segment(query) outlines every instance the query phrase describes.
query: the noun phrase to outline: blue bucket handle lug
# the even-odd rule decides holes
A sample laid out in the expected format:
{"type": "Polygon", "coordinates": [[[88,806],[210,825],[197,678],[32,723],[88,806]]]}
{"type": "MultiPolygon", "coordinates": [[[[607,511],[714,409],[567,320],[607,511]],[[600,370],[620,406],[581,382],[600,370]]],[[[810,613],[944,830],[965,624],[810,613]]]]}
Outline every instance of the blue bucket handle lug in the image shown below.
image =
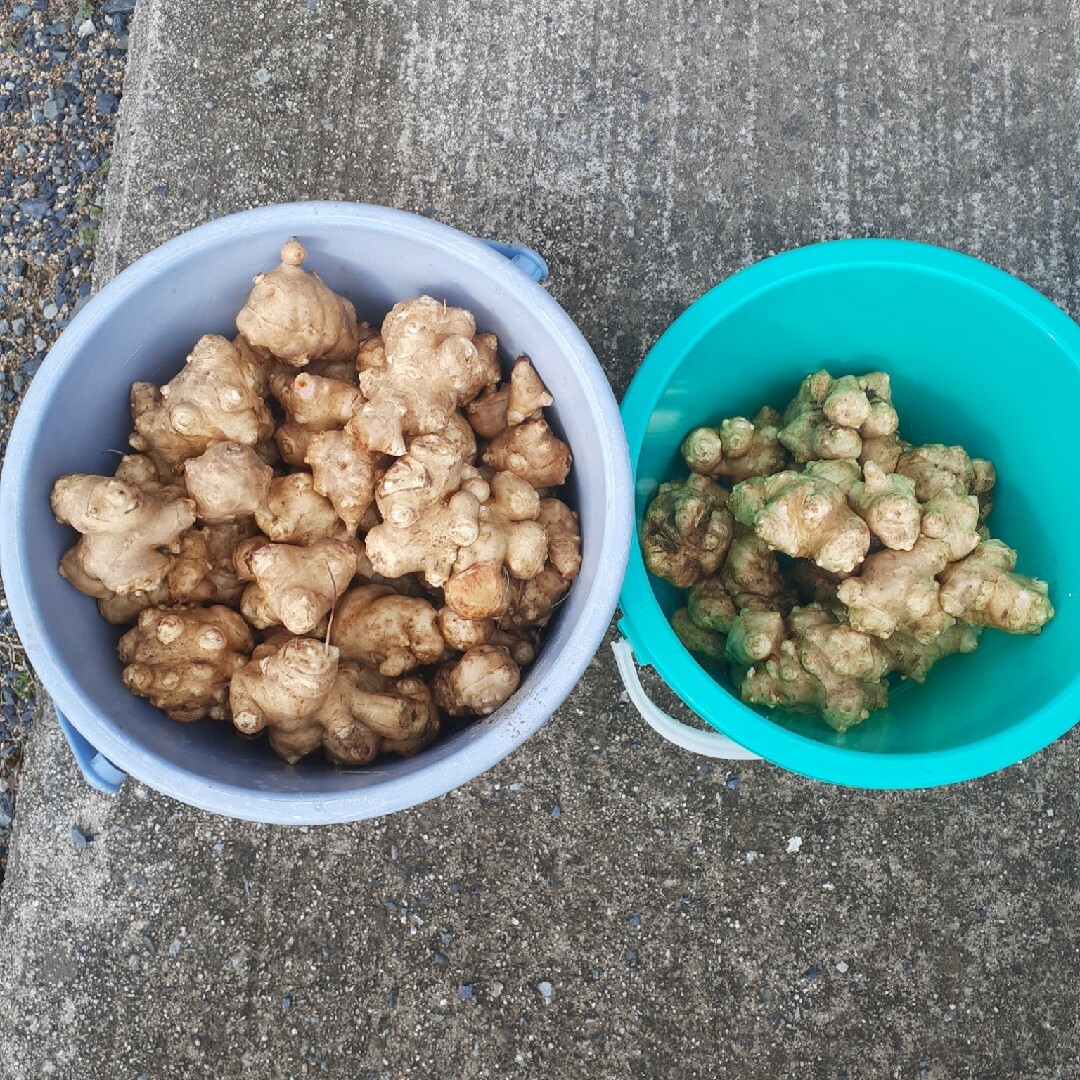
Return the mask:
{"type": "Polygon", "coordinates": [[[532,280],[538,283],[543,281],[549,276],[549,269],[545,260],[535,251],[522,245],[510,244],[485,238],[481,238],[483,242],[495,251],[509,259],[511,263],[523,272],[532,280]]]}
{"type": "Polygon", "coordinates": [[[64,714],[56,709],[56,714],[62,731],[69,745],[75,760],[87,783],[96,790],[112,795],[118,792],[127,774],[118,768],[77,731],[64,714]]]}

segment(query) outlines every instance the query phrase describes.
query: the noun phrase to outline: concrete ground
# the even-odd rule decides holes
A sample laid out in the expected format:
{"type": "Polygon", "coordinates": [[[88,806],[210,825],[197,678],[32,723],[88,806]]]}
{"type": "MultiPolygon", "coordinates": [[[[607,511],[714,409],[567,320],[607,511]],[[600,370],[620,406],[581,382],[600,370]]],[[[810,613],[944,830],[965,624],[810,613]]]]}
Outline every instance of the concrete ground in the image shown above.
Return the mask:
{"type": "MultiPolygon", "coordinates": [[[[557,1076],[1067,1079],[1076,1077],[1080,950],[1076,905],[1077,736],[1001,774],[950,789],[886,795],[835,789],[762,765],[712,766],[659,742],[625,703],[606,647],[547,728],[489,774],[437,802],[379,821],[307,831],[244,824],[193,811],[130,782],[112,799],[82,785],[50,717],[38,717],[31,735],[0,922],[0,1077],[44,1077],[557,1076]]],[[[139,0],[97,271],[99,283],[157,243],[212,216],[265,202],[314,197],[360,199],[427,213],[466,230],[534,245],[552,264],[551,290],[586,333],[620,394],[647,348],[678,311],[717,280],[773,251],[832,236],[899,235],[967,250],[1017,275],[1079,314],[1080,17],[1074,5],[856,0],[846,5],[676,2],[384,3],[139,0]]]]}

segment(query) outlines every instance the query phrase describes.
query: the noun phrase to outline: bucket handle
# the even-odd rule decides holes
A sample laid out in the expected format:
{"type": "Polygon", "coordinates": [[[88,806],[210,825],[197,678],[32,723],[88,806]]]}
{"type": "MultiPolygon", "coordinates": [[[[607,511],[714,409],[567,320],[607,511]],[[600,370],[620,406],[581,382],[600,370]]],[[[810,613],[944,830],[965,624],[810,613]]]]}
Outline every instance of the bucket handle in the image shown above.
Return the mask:
{"type": "Polygon", "coordinates": [[[733,760],[760,760],[759,756],[743,748],[723,734],[713,731],[707,732],[685,725],[662,710],[649,698],[639,679],[632,646],[626,638],[619,638],[612,643],[616,664],[624,686],[631,700],[645,721],[664,738],[686,750],[713,758],[733,760]]]}
{"type": "Polygon", "coordinates": [[[549,269],[545,260],[535,251],[522,245],[506,243],[481,237],[483,243],[508,259],[516,267],[537,283],[544,281],[549,275],[549,269]]]}
{"type": "Polygon", "coordinates": [[[117,794],[127,774],[118,768],[77,731],[65,715],[57,709],[56,714],[59,724],[72,752],[74,758],[86,782],[95,789],[106,794],[117,794]]]}

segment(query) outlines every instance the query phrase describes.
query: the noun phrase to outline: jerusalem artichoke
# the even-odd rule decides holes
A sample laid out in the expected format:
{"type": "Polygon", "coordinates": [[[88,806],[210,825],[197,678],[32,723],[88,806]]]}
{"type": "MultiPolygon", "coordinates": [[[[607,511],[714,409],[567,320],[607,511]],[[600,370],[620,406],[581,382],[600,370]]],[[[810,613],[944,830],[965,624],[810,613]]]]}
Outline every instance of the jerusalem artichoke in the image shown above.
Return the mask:
{"type": "Polygon", "coordinates": [[[282,248],[280,265],[274,270],[257,276],[251,294],[236,320],[237,329],[254,347],[267,350],[280,360],[297,368],[316,358],[352,360],[358,351],[359,337],[355,311],[351,303],[328,288],[316,274],[303,269],[306,250],[292,237],[282,248]]]}

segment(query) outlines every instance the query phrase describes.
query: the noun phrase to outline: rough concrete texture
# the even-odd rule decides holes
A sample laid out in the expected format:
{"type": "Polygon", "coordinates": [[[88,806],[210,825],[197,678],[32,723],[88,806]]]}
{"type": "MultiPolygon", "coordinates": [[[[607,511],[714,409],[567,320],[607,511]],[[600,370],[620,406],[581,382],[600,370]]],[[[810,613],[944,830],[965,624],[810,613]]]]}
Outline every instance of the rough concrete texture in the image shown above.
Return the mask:
{"type": "MultiPolygon", "coordinates": [[[[623,701],[607,648],[547,728],[502,765],[447,798],[386,820],[303,832],[243,824],[188,810],[130,782],[114,800],[80,784],[53,724],[44,717],[32,734],[0,927],[0,1076],[23,1077],[440,1076],[871,1077],[1063,1080],[1076,1076],[1080,931],[1076,919],[1077,736],[1001,774],[947,790],[884,795],[825,787],[762,764],[713,767],[659,742],[623,701]]],[[[677,312],[717,280],[774,250],[838,235],[903,235],[982,255],[1038,287],[1076,316],[1080,26],[1075,5],[989,3],[678,3],[446,4],[423,0],[368,5],[140,0],[99,268],[102,280],[156,243],[211,216],[264,202],[309,197],[356,198],[428,213],[469,231],[533,244],[552,263],[551,290],[583,328],[620,392],[646,349],[677,312]]]]}

